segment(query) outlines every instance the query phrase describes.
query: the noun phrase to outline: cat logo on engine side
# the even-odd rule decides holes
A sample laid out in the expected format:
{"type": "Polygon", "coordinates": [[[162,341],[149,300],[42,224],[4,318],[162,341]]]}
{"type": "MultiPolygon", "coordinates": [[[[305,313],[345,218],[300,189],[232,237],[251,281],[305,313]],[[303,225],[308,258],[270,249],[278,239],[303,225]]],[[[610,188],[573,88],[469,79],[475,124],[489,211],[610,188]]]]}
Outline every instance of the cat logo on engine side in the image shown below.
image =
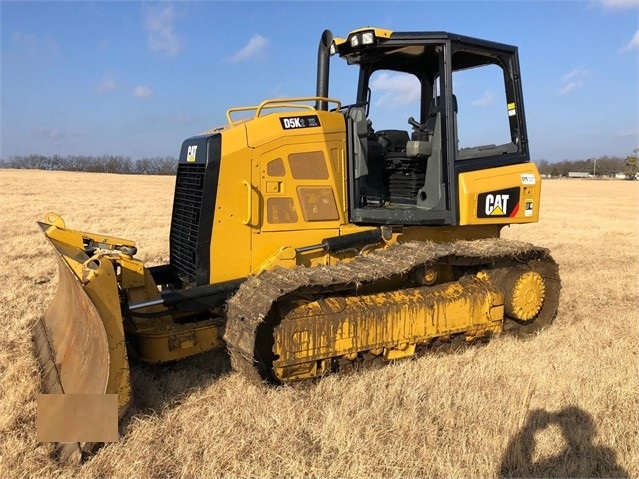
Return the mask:
{"type": "Polygon", "coordinates": [[[517,187],[478,194],[477,213],[477,218],[510,217],[515,217],[519,209],[520,188],[517,187]]]}

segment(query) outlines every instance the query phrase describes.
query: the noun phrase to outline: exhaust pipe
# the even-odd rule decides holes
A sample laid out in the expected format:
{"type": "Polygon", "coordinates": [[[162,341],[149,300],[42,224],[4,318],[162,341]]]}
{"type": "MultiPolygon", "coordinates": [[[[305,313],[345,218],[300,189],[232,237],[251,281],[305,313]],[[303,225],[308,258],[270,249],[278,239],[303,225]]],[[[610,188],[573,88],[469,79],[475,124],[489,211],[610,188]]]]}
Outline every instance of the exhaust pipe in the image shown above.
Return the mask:
{"type": "MultiPolygon", "coordinates": [[[[333,42],[333,36],[331,30],[325,30],[321,37],[318,49],[317,72],[316,97],[328,97],[329,83],[329,74],[330,48],[333,42]]],[[[316,110],[328,110],[328,102],[320,100],[316,101],[316,110]]]]}

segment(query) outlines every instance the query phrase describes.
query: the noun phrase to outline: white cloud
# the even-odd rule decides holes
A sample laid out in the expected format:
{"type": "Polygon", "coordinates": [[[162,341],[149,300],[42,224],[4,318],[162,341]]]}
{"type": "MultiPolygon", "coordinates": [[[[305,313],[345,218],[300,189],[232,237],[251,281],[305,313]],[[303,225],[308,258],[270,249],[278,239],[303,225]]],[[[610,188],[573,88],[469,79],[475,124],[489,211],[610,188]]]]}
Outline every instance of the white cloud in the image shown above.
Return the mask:
{"type": "Polygon", "coordinates": [[[634,35],[632,39],[630,41],[622,50],[623,51],[630,51],[630,50],[639,48],[639,30],[637,30],[634,35]]]}
{"type": "Polygon", "coordinates": [[[585,70],[576,68],[571,71],[562,77],[562,81],[565,82],[572,81],[578,78],[580,78],[586,75],[587,71],[585,70]]]}
{"type": "Polygon", "coordinates": [[[566,83],[561,89],[560,87],[559,94],[564,95],[583,86],[583,81],[579,80],[578,81],[574,81],[566,83]]]}
{"type": "Polygon", "coordinates": [[[142,100],[151,98],[154,94],[153,90],[146,86],[142,85],[138,85],[134,90],[133,92],[133,96],[138,99],[142,99],[142,100]]]}
{"type": "Polygon", "coordinates": [[[95,94],[102,95],[111,91],[115,90],[118,86],[117,82],[111,74],[109,74],[104,77],[100,83],[95,89],[95,94]]]}
{"type": "Polygon", "coordinates": [[[570,92],[580,88],[584,86],[583,78],[589,73],[585,70],[581,69],[576,68],[578,69],[574,69],[562,77],[562,86],[558,89],[559,94],[564,95],[570,92]]]}
{"type": "Polygon", "coordinates": [[[601,4],[604,8],[611,9],[625,9],[634,7],[639,6],[639,0],[601,0],[601,4]]]}
{"type": "Polygon", "coordinates": [[[177,15],[174,10],[172,5],[168,4],[161,7],[152,7],[148,6],[144,8],[144,28],[147,33],[149,47],[152,51],[169,56],[174,56],[178,54],[182,46],[182,39],[177,37],[174,32],[174,25],[177,15]]]}
{"type": "Polygon", "coordinates": [[[382,92],[375,105],[386,107],[395,107],[413,104],[421,98],[420,84],[415,76],[407,74],[390,74],[383,72],[376,76],[371,84],[371,89],[373,93],[378,92],[382,92]]]}
{"type": "Polygon", "coordinates": [[[490,90],[486,90],[481,98],[471,102],[472,106],[481,107],[486,107],[494,104],[496,99],[494,92],[490,90]]]}
{"type": "Polygon", "coordinates": [[[251,38],[247,44],[243,48],[233,55],[232,60],[234,62],[239,62],[247,60],[251,58],[257,57],[261,53],[262,53],[269,43],[268,39],[258,34],[254,34],[251,38]]]}

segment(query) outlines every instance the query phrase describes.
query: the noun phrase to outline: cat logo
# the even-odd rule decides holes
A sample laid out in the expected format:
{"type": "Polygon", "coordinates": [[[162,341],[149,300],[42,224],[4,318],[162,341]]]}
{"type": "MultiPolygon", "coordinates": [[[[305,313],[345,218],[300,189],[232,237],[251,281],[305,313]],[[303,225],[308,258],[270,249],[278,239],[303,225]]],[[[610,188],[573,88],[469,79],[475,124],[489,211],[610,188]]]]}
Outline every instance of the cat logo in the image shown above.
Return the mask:
{"type": "Polygon", "coordinates": [[[187,162],[194,162],[196,161],[196,157],[197,145],[190,145],[192,146],[188,146],[187,155],[187,162]]]}
{"type": "Polygon", "coordinates": [[[506,211],[509,198],[508,194],[501,194],[496,195],[488,194],[485,201],[485,211],[486,215],[491,216],[503,216],[505,215],[504,211],[506,211]]]}
{"type": "Polygon", "coordinates": [[[520,188],[511,188],[502,190],[484,193],[478,195],[477,214],[477,218],[511,217],[515,217],[519,209],[520,188]]]}

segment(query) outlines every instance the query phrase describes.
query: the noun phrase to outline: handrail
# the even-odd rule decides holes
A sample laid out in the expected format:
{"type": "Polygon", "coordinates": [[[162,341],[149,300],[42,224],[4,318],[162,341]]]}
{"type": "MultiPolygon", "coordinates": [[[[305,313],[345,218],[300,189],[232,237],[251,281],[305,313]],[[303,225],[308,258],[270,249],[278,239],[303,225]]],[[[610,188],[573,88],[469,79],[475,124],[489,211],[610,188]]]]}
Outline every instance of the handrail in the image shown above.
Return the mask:
{"type": "Polygon", "coordinates": [[[296,102],[310,101],[315,102],[318,100],[322,100],[326,102],[334,103],[338,106],[336,108],[338,111],[341,107],[341,103],[339,100],[322,97],[313,96],[311,97],[302,97],[286,98],[268,99],[255,106],[235,107],[227,110],[226,115],[227,120],[230,126],[242,123],[250,119],[254,119],[261,116],[262,110],[266,109],[281,108],[296,108],[301,109],[316,110],[314,105],[301,104],[296,102]],[[231,116],[234,113],[240,112],[243,111],[256,111],[252,118],[238,120],[234,121],[231,116]]]}
{"type": "Polygon", "coordinates": [[[242,185],[246,186],[248,194],[247,200],[247,217],[242,222],[243,225],[248,225],[251,223],[252,215],[252,186],[250,182],[246,180],[242,180],[242,185]]]}

